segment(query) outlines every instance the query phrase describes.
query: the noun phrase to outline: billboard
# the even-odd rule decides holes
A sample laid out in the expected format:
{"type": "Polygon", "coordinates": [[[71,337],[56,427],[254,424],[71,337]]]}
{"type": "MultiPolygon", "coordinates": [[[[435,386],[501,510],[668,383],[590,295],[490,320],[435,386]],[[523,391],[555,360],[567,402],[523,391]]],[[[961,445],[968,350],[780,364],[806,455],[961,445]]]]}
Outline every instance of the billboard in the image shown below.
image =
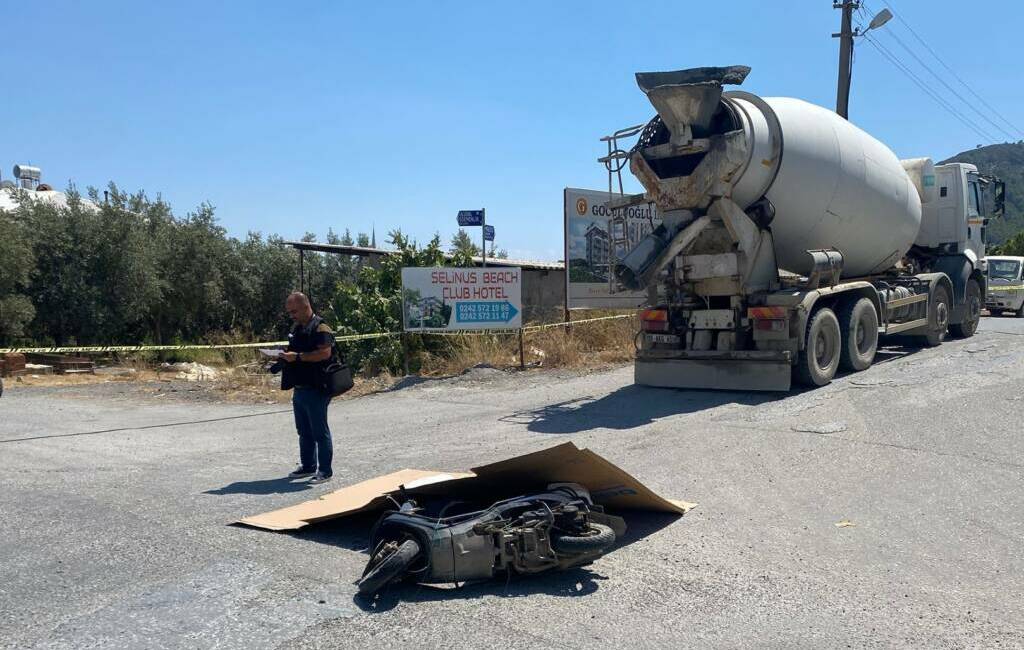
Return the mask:
{"type": "Polygon", "coordinates": [[[646,291],[622,291],[610,279],[613,260],[620,260],[661,222],[653,202],[610,211],[606,205],[609,199],[609,192],[565,187],[564,193],[566,296],[569,309],[596,308],[631,309],[642,305],[646,299],[646,291]]]}
{"type": "Polygon", "coordinates": [[[409,332],[499,329],[522,327],[521,283],[522,273],[519,267],[480,268],[408,267],[402,269],[402,293],[403,329],[409,332]]]}

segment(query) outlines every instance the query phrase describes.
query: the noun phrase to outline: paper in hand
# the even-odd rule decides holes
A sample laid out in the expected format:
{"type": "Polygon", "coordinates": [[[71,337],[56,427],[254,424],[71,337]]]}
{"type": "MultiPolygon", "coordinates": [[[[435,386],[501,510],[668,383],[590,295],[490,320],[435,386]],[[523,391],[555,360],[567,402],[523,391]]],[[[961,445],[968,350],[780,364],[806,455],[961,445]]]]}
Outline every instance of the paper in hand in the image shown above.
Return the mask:
{"type": "Polygon", "coordinates": [[[266,357],[277,359],[283,351],[279,349],[263,349],[259,349],[260,354],[266,357]]]}

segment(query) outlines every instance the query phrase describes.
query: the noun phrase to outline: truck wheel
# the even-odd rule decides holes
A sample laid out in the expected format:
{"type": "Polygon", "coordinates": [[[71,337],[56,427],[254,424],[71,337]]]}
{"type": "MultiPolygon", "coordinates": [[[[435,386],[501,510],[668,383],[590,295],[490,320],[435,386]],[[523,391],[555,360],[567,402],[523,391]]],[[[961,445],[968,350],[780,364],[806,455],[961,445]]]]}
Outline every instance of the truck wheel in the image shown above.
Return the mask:
{"type": "Polygon", "coordinates": [[[1014,312],[1015,317],[1020,318],[1024,318],[1024,304],[1022,304],[1022,306],[1014,312]]]}
{"type": "Polygon", "coordinates": [[[870,367],[874,359],[878,343],[878,316],[874,306],[870,299],[862,298],[843,307],[838,315],[842,339],[840,365],[844,370],[861,371],[870,367]]]}
{"type": "Polygon", "coordinates": [[[931,311],[929,315],[930,323],[936,323],[935,327],[923,335],[915,337],[916,342],[925,347],[935,347],[941,344],[947,329],[951,303],[948,289],[943,285],[936,285],[930,304],[931,311]]]}
{"type": "Polygon", "coordinates": [[[824,386],[832,380],[839,366],[842,346],[839,321],[831,308],[820,308],[811,318],[808,324],[805,348],[800,354],[796,369],[798,382],[808,386],[824,386]]]}
{"type": "Polygon", "coordinates": [[[977,330],[979,324],[982,305],[981,292],[980,288],[977,282],[973,279],[968,281],[966,289],[966,313],[962,322],[950,325],[949,329],[952,336],[956,338],[968,338],[974,335],[977,330]]]}

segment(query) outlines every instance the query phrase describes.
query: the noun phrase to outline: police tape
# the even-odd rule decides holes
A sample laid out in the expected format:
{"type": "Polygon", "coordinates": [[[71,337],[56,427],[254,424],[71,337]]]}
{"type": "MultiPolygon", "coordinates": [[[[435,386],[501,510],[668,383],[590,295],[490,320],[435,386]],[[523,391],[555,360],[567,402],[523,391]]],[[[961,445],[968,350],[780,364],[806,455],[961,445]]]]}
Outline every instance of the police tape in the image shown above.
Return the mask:
{"type": "Polygon", "coordinates": [[[424,336],[447,336],[451,337],[516,335],[521,332],[526,333],[560,327],[569,327],[602,321],[617,320],[628,318],[635,318],[636,314],[624,314],[569,321],[564,321],[535,325],[529,325],[518,328],[491,328],[485,329],[439,330],[411,330],[406,333],[424,336]]]}
{"type": "MultiPolygon", "coordinates": [[[[262,342],[227,344],[190,344],[168,345],[131,345],[109,346],[70,346],[48,347],[0,348],[0,354],[12,353],[33,354],[43,354],[52,353],[59,354],[82,353],[129,352],[171,351],[194,350],[216,350],[258,348],[273,348],[287,345],[289,341],[262,342]]],[[[399,335],[395,332],[336,336],[335,341],[344,342],[366,340],[399,335]]]]}
{"type": "MultiPolygon", "coordinates": [[[[288,345],[287,341],[262,342],[227,344],[134,345],[78,346],[0,348],[0,354],[14,353],[31,354],[54,354],[169,351],[200,350],[219,350],[257,348],[272,348],[288,345]]],[[[596,322],[629,318],[635,318],[635,314],[625,314],[569,321],[526,326],[521,328],[513,328],[461,330],[440,330],[410,331],[406,333],[424,336],[463,336],[514,335],[521,331],[525,333],[558,327],[567,327],[596,322]]],[[[335,341],[341,343],[401,336],[404,332],[380,332],[376,333],[335,336],[335,341]]]]}
{"type": "Polygon", "coordinates": [[[988,288],[988,293],[993,294],[1007,292],[1020,292],[1024,291],[1024,285],[994,285],[990,284],[988,288]]]}
{"type": "Polygon", "coordinates": [[[569,321],[551,323],[524,327],[524,331],[533,331],[547,329],[557,327],[567,327],[602,321],[626,319],[636,319],[636,313],[629,314],[624,314],[569,321]]]}

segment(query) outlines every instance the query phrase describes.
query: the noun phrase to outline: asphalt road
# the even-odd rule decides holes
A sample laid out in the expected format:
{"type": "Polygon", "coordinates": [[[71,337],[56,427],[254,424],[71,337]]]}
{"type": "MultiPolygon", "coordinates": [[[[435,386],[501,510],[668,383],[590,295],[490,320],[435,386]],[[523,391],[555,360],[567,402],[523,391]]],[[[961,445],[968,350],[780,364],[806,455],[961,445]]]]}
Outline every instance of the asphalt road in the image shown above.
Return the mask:
{"type": "Polygon", "coordinates": [[[1024,320],[986,318],[977,337],[922,351],[886,350],[870,371],[840,378],[827,388],[785,396],[650,389],[632,387],[630,368],[586,375],[540,371],[512,374],[481,371],[332,405],[337,480],[317,488],[280,479],[294,465],[295,442],[290,413],[280,407],[171,402],[105,389],[10,389],[0,402],[0,646],[153,648],[446,647],[1024,647],[1024,320]],[[328,523],[293,536],[227,525],[242,516],[282,507],[397,468],[462,469],[568,440],[594,449],[662,494],[701,503],[685,517],[632,516],[628,543],[585,569],[451,589],[399,586],[370,606],[354,598],[368,520],[328,523]]]}

